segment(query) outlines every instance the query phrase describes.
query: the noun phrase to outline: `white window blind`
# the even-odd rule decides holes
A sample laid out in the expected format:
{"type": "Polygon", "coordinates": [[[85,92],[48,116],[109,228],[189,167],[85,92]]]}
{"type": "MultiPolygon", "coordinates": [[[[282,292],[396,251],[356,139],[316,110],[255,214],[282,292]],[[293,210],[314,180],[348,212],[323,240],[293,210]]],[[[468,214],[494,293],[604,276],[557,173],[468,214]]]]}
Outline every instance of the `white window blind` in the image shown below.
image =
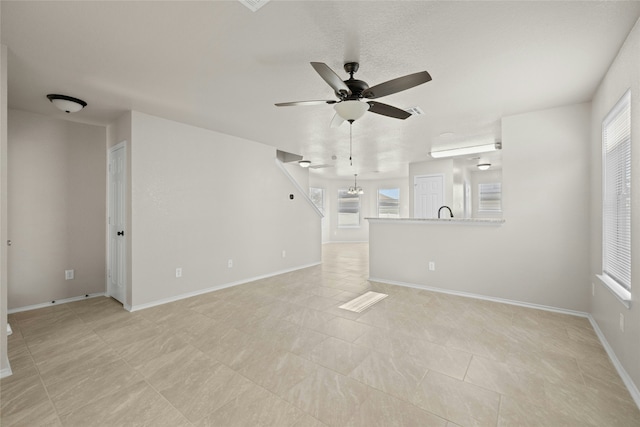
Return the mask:
{"type": "Polygon", "coordinates": [[[501,212],[501,183],[480,183],[479,186],[479,204],[478,208],[479,212],[501,212]]]}
{"type": "Polygon", "coordinates": [[[360,196],[357,194],[349,194],[346,189],[340,189],[338,192],[338,227],[360,227],[360,196]]]}
{"type": "Polygon", "coordinates": [[[628,90],[603,120],[603,269],[603,274],[628,291],[631,291],[631,137],[630,130],[631,126],[630,93],[628,90]]]}

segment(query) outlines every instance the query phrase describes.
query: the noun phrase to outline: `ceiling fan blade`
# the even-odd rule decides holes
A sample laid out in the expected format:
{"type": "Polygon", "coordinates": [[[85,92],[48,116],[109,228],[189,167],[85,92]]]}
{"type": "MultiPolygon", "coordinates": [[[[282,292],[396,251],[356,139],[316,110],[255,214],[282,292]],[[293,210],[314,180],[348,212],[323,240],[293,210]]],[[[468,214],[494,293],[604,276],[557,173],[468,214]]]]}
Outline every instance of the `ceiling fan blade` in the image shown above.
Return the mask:
{"type": "Polygon", "coordinates": [[[340,126],[345,121],[340,115],[336,113],[331,121],[330,126],[332,128],[336,128],[340,126]]]}
{"type": "Polygon", "coordinates": [[[279,107],[283,106],[306,106],[311,105],[330,104],[334,104],[338,101],[332,100],[311,100],[309,101],[301,101],[291,102],[277,103],[274,105],[279,107]]]}
{"type": "Polygon", "coordinates": [[[394,118],[401,119],[405,119],[412,115],[404,110],[383,103],[371,101],[367,103],[371,106],[368,111],[378,114],[394,118]]]}
{"type": "Polygon", "coordinates": [[[316,62],[311,62],[312,66],[319,75],[333,88],[336,93],[344,92],[345,94],[350,95],[351,93],[350,89],[338,75],[328,66],[324,63],[316,62]]]}
{"type": "Polygon", "coordinates": [[[362,97],[369,99],[373,99],[400,92],[427,82],[433,80],[427,71],[420,72],[397,78],[374,86],[367,89],[362,92],[362,97]]]}

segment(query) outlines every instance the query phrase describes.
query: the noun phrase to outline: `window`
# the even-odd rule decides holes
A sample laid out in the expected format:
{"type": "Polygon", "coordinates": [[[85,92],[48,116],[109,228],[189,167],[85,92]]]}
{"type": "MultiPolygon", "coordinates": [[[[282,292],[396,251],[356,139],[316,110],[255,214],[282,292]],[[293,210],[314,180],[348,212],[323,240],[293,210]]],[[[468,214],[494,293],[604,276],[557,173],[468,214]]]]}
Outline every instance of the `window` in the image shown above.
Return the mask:
{"type": "Polygon", "coordinates": [[[602,162],[603,176],[603,211],[602,216],[603,238],[603,272],[600,278],[614,293],[624,301],[630,301],[631,279],[631,141],[630,128],[631,124],[630,99],[630,93],[628,90],[604,119],[602,129],[602,142],[603,158],[602,162]]]}
{"type": "Polygon", "coordinates": [[[399,205],[399,188],[392,188],[390,189],[378,189],[378,218],[400,218],[399,205]]]}
{"type": "Polygon", "coordinates": [[[479,186],[479,201],[478,212],[501,212],[501,183],[480,183],[479,186]]]}
{"type": "Polygon", "coordinates": [[[360,227],[360,196],[357,194],[349,194],[346,189],[340,189],[338,192],[338,227],[348,228],[349,227],[360,227]]]}
{"type": "Polygon", "coordinates": [[[324,189],[322,188],[317,188],[311,187],[309,190],[309,196],[312,201],[317,208],[324,214],[324,189]]]}

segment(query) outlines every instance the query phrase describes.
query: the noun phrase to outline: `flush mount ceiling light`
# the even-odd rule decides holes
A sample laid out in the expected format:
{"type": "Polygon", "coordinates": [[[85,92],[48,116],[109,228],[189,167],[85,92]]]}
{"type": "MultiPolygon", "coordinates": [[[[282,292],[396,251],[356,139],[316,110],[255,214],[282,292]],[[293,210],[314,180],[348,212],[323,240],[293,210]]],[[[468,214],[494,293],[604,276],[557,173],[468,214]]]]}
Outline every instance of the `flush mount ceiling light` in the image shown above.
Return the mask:
{"type": "Polygon", "coordinates": [[[501,142],[493,142],[495,143],[485,144],[474,146],[451,149],[435,151],[431,151],[429,154],[434,158],[442,158],[482,153],[494,151],[502,149],[501,142]]]}
{"type": "Polygon", "coordinates": [[[348,100],[334,104],[334,109],[341,118],[347,121],[354,121],[360,118],[369,110],[370,106],[369,104],[364,102],[353,100],[348,100]]]}
{"type": "Polygon", "coordinates": [[[478,169],[482,171],[487,170],[491,167],[491,164],[489,163],[479,163],[477,166],[478,169]]]}
{"type": "Polygon", "coordinates": [[[87,103],[79,99],[72,97],[64,95],[56,94],[48,94],[47,97],[58,109],[67,113],[74,113],[79,111],[86,107],[87,103]]]}
{"type": "Polygon", "coordinates": [[[307,160],[300,160],[298,163],[300,167],[305,168],[306,168],[310,167],[311,163],[311,161],[307,160]]]}
{"type": "Polygon", "coordinates": [[[357,185],[357,174],[354,174],[354,186],[348,188],[347,193],[353,195],[357,194],[360,195],[364,194],[364,192],[362,188],[357,185]]]}

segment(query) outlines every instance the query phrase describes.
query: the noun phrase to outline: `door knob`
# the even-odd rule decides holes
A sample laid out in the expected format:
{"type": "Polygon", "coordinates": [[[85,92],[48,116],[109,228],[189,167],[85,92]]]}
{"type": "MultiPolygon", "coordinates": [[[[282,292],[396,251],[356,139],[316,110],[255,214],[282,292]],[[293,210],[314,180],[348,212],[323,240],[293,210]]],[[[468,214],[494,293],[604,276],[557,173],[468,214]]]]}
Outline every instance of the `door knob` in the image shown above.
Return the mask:
{"type": "Polygon", "coordinates": [[[124,231],[121,231],[117,232],[117,235],[120,236],[124,236],[124,231]]]}

